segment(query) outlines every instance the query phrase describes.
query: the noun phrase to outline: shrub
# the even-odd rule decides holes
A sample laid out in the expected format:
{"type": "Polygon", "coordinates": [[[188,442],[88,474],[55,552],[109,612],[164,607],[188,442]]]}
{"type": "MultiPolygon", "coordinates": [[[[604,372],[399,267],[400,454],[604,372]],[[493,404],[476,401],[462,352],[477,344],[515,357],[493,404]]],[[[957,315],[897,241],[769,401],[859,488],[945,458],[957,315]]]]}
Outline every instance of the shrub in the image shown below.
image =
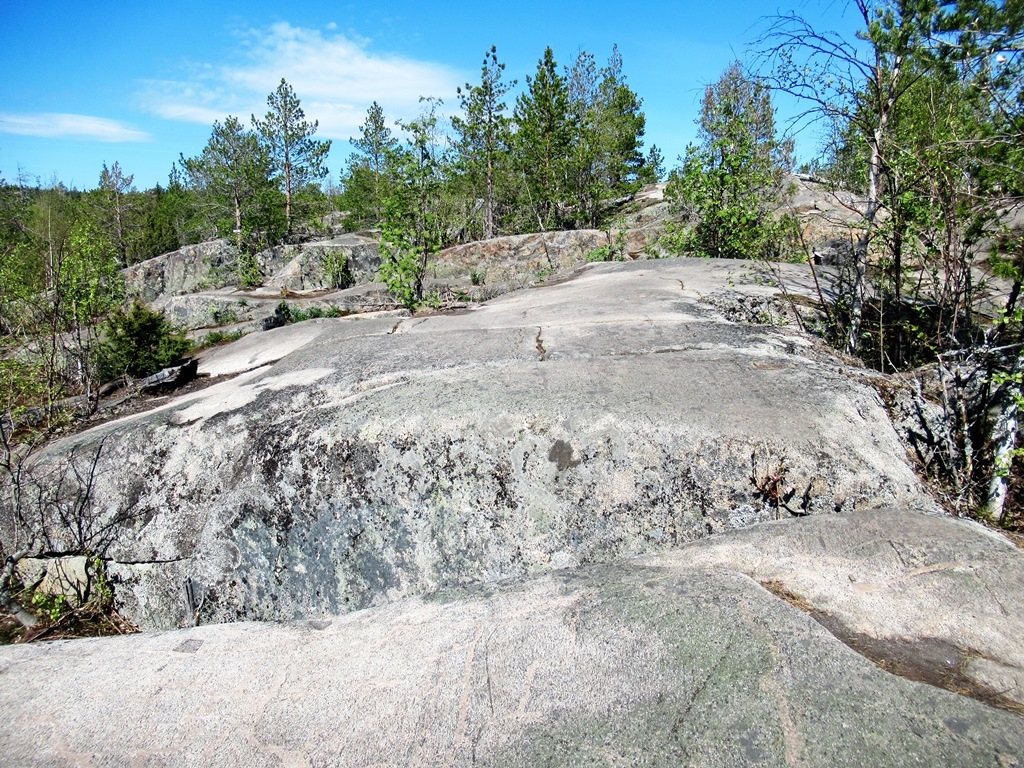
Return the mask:
{"type": "Polygon", "coordinates": [[[325,283],[331,288],[340,289],[346,289],[354,285],[354,281],[347,256],[336,251],[327,251],[322,258],[322,265],[325,283]]]}
{"type": "Polygon", "coordinates": [[[239,330],[228,332],[214,330],[208,333],[202,340],[201,346],[203,349],[217,345],[236,341],[246,335],[245,331],[239,330]]]}
{"type": "Polygon", "coordinates": [[[137,300],[126,310],[119,308],[109,316],[103,327],[104,340],[97,349],[97,363],[102,379],[109,380],[125,375],[142,378],[148,376],[179,361],[191,348],[191,342],[185,337],[185,331],[171,324],[162,313],[151,310],[137,300]]]}

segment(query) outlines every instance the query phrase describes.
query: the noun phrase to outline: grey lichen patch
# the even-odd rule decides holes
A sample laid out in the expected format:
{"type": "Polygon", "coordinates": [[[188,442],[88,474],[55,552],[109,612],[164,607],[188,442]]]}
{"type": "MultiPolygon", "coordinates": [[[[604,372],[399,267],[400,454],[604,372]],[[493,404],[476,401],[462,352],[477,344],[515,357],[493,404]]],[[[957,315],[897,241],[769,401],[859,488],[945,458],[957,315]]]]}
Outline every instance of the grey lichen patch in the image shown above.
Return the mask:
{"type": "Polygon", "coordinates": [[[702,297],[703,302],[715,308],[731,321],[757,325],[770,325],[775,326],[788,325],[791,320],[791,310],[776,297],[753,294],[732,290],[723,290],[710,293],[702,297]]]}

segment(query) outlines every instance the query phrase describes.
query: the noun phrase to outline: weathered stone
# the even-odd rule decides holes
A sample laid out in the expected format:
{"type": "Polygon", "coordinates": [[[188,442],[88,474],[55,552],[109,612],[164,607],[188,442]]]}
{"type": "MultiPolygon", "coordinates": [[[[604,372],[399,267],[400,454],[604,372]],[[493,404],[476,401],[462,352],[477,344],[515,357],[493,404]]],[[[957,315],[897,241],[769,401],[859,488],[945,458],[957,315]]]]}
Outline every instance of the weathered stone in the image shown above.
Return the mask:
{"type": "Polygon", "coordinates": [[[139,388],[143,390],[164,389],[172,389],[193,380],[196,376],[198,368],[198,361],[192,358],[180,365],[165,368],[139,381],[139,388]]]}
{"type": "MultiPolygon", "coordinates": [[[[178,250],[134,265],[123,270],[129,293],[146,302],[165,301],[174,296],[218,289],[238,283],[235,267],[239,251],[227,240],[217,240],[184,247],[178,250]]],[[[328,284],[325,259],[331,258],[339,262],[347,260],[349,273],[354,283],[372,282],[380,265],[376,241],[358,235],[347,234],[301,244],[282,245],[260,252],[255,258],[265,277],[263,283],[276,291],[287,290],[304,291],[334,288],[328,284]]]]}
{"type": "Polygon", "coordinates": [[[123,272],[129,295],[138,296],[143,302],[150,302],[162,297],[229,285],[235,280],[232,270],[238,251],[228,240],[216,240],[184,247],[173,252],[144,261],[126,268],[123,272]]]}
{"type": "Polygon", "coordinates": [[[340,266],[343,261],[347,262],[347,269],[352,283],[367,283],[375,280],[380,264],[380,257],[377,243],[373,240],[354,234],[343,234],[324,240],[317,240],[307,243],[280,246],[261,252],[257,258],[265,275],[264,285],[275,290],[309,291],[340,287],[330,284],[327,264],[330,259],[340,266]]]}
{"type": "Polygon", "coordinates": [[[1024,706],[1024,607],[1019,598],[1024,585],[1024,553],[998,533],[969,520],[909,514],[890,508],[811,518],[784,524],[768,524],[686,547],[676,552],[644,561],[649,564],[685,565],[697,568],[727,568],[781,588],[849,640],[869,637],[898,648],[900,643],[936,644],[952,651],[943,668],[931,670],[932,679],[945,677],[966,689],[977,684],[1008,701],[1024,706]]]}
{"type": "MultiPolygon", "coordinates": [[[[44,570],[41,580],[34,583],[36,591],[47,595],[64,597],[73,607],[88,598],[90,585],[89,562],[87,556],[68,556],[49,558],[33,558],[32,560],[42,565],[44,570]]],[[[32,563],[27,561],[24,568],[19,567],[19,573],[35,573],[32,563]]]]}
{"type": "Polygon", "coordinates": [[[203,291],[181,296],[171,296],[163,297],[152,302],[152,308],[163,312],[170,322],[178,326],[189,330],[203,328],[228,326],[255,320],[259,304],[235,289],[221,289],[214,291],[203,291]]]}
{"type": "Polygon", "coordinates": [[[541,281],[547,275],[584,263],[589,254],[610,242],[609,233],[598,230],[574,230],[508,236],[456,246],[444,250],[431,261],[432,276],[439,278],[478,275],[489,284],[508,283],[517,288],[541,281]]]}
{"type": "MultiPolygon", "coordinates": [[[[764,298],[776,293],[751,266],[703,259],[593,265],[570,282],[502,297],[461,315],[312,321],[250,336],[203,358],[200,373],[237,378],[175,400],[155,411],[104,425],[72,439],[87,447],[106,437],[95,495],[99,506],[121,508],[131,499],[137,521],[107,553],[123,610],[142,626],[171,627],[187,621],[181,586],[187,578],[200,585],[203,621],[294,617],[341,612],[452,584],[492,580],[667,548],[708,534],[780,517],[889,505],[935,509],[905,458],[905,451],[875,390],[795,326],[754,326],[729,321],[701,298],[726,287],[764,298]]],[[[791,292],[812,292],[806,267],[782,266],[791,292]]]]}
{"type": "MultiPolygon", "coordinates": [[[[292,624],[237,623],[152,634],[0,648],[0,750],[11,765],[52,766],[80,763],[84,754],[95,764],[158,763],[165,766],[305,765],[552,766],[570,765],[888,767],[975,766],[1021,768],[1024,742],[1021,716],[962,695],[891,674],[849,648],[813,617],[767,591],[745,574],[780,580],[868,622],[877,613],[883,628],[908,607],[913,617],[932,611],[935,625],[970,625],[972,614],[1008,640],[1019,639],[1021,557],[976,525],[891,511],[788,521],[698,542],[663,558],[567,570],[519,583],[444,593],[338,617],[320,616],[292,624]],[[960,576],[981,586],[944,591],[960,576]],[[866,577],[885,579],[875,591],[859,591],[866,577]],[[1007,616],[992,608],[1006,597],[1007,616]]],[[[928,624],[912,629],[911,642],[930,638],[928,624]]]]}
{"type": "Polygon", "coordinates": [[[26,557],[21,559],[17,564],[15,570],[18,579],[23,586],[33,588],[37,586],[43,579],[46,575],[48,558],[30,558],[26,557]]]}

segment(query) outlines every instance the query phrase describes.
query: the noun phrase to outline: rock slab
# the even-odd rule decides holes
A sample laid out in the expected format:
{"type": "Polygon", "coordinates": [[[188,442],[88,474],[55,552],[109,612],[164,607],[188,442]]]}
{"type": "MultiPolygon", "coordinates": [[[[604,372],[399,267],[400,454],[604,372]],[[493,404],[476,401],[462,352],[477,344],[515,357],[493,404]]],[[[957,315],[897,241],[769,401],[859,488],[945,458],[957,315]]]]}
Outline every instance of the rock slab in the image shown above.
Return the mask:
{"type": "MultiPolygon", "coordinates": [[[[24,766],[105,765],[216,766],[547,765],[740,766],[981,766],[1020,768],[1024,751],[1022,717],[942,689],[892,675],[843,644],[808,614],[781,600],[734,566],[751,553],[776,549],[772,577],[800,580],[814,567],[821,582],[839,585],[848,574],[894,573],[890,544],[912,529],[914,567],[934,569],[953,559],[1007,599],[1024,588],[1020,553],[976,526],[892,510],[786,521],[695,543],[667,557],[559,571],[523,582],[437,594],[336,617],[285,624],[236,623],[160,633],[0,648],[0,751],[6,764],[24,766]]],[[[956,591],[944,603],[928,579],[908,578],[877,593],[855,620],[880,633],[905,600],[924,599],[939,610],[935,620],[967,625],[980,607],[988,633],[1013,633],[1022,613],[1018,602],[1008,602],[1009,617],[989,616],[984,591],[956,591]]]]}
{"type": "MultiPolygon", "coordinates": [[[[87,457],[103,445],[94,493],[97,510],[129,521],[105,555],[124,612],[143,627],[168,628],[188,624],[194,612],[184,593],[196,594],[201,620],[286,619],[335,614],[462,583],[491,581],[668,548],[714,533],[781,517],[885,506],[936,509],[916,477],[877,393],[852,369],[795,327],[728,320],[730,302],[761,318],[779,290],[745,264],[686,259],[590,266],[567,283],[506,295],[463,314],[312,321],[249,336],[204,358],[199,372],[235,378],[171,401],[158,410],[98,427],[52,449],[87,457]]],[[[810,280],[804,268],[792,267],[787,278],[792,293],[810,280]]]]}

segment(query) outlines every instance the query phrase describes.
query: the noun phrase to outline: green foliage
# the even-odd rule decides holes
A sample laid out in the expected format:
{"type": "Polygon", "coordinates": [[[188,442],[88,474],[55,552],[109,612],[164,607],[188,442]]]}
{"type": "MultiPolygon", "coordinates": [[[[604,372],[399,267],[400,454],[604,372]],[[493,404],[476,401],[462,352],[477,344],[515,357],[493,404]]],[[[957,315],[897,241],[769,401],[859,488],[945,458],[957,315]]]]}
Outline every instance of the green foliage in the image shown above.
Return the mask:
{"type": "Polygon", "coordinates": [[[144,260],[177,250],[182,246],[198,241],[199,236],[188,224],[194,219],[194,196],[180,184],[173,184],[165,189],[159,185],[143,194],[140,203],[140,230],[134,252],[129,255],[129,262],[144,260]]]}
{"type": "Polygon", "coordinates": [[[293,308],[290,309],[290,322],[296,323],[311,319],[324,318],[337,318],[344,317],[350,313],[335,305],[321,306],[317,305],[313,305],[305,309],[293,308]]]}
{"type": "Polygon", "coordinates": [[[347,256],[339,250],[327,250],[322,257],[321,262],[325,282],[330,288],[343,289],[351,287],[354,281],[347,256]]]}
{"type": "Polygon", "coordinates": [[[93,557],[90,562],[91,577],[90,582],[90,599],[100,607],[113,608],[113,589],[106,570],[105,562],[100,557],[93,557]]]}
{"type": "Polygon", "coordinates": [[[103,164],[98,187],[96,194],[100,201],[97,223],[104,228],[121,264],[128,264],[135,260],[134,255],[135,223],[136,207],[132,175],[125,175],[116,161],[110,168],[103,164]]]}
{"type": "Polygon", "coordinates": [[[422,249],[417,239],[416,225],[409,213],[401,209],[397,203],[389,200],[385,207],[385,219],[382,226],[381,239],[381,264],[379,268],[379,277],[387,286],[389,291],[403,307],[414,311],[423,300],[423,280],[426,269],[426,259],[432,251],[430,244],[422,249]]]}
{"type": "Polygon", "coordinates": [[[31,599],[31,605],[37,611],[47,616],[52,622],[56,623],[71,609],[67,599],[64,595],[52,595],[37,591],[33,591],[31,599]]]}
{"type": "Polygon", "coordinates": [[[172,325],[162,313],[151,310],[136,299],[127,310],[119,309],[112,313],[103,325],[104,338],[97,350],[99,368],[105,380],[111,380],[123,375],[140,378],[148,376],[176,363],[190,350],[191,344],[182,330],[172,325]]]}
{"type": "Polygon", "coordinates": [[[637,174],[637,182],[641,186],[658,183],[665,175],[664,157],[661,151],[656,145],[652,145],[644,162],[637,174]]]}
{"type": "Polygon", "coordinates": [[[502,99],[510,88],[515,86],[515,80],[507,84],[501,80],[505,65],[497,60],[496,47],[492,46],[484,58],[481,70],[481,81],[479,85],[466,84],[465,91],[458,89],[463,115],[452,118],[453,126],[458,135],[458,165],[471,200],[483,199],[478,222],[469,226],[473,234],[487,240],[496,234],[499,216],[498,201],[503,195],[500,189],[509,186],[508,149],[511,138],[511,120],[505,115],[506,105],[502,99]]]}
{"type": "Polygon", "coordinates": [[[360,137],[350,139],[353,150],[341,179],[342,193],[339,205],[347,213],[346,228],[355,229],[378,225],[384,215],[384,201],[389,196],[396,181],[392,162],[400,144],[387,126],[382,107],[375,101],[370,106],[363,124],[359,127],[360,137]]]}
{"type": "Polygon", "coordinates": [[[245,288],[256,288],[263,284],[264,276],[262,268],[256,255],[247,251],[241,251],[238,255],[235,264],[236,275],[239,286],[245,288]]]}
{"type": "Polygon", "coordinates": [[[610,230],[607,234],[608,238],[608,243],[593,250],[588,254],[586,262],[594,262],[627,261],[626,249],[627,237],[626,230],[619,228],[613,238],[610,230]]]}
{"type": "Polygon", "coordinates": [[[395,155],[395,167],[400,184],[395,187],[394,194],[385,201],[385,211],[381,229],[381,255],[380,278],[404,307],[415,310],[424,300],[423,283],[429,258],[440,249],[443,239],[444,216],[440,207],[442,203],[443,167],[439,153],[440,143],[436,110],[438,103],[429,100],[425,110],[417,120],[402,125],[409,135],[408,144],[395,155]]]}
{"type": "Polygon", "coordinates": [[[202,340],[201,345],[198,349],[203,349],[217,345],[229,343],[236,341],[246,335],[246,331],[239,330],[228,332],[214,330],[209,332],[202,340]]]}
{"type": "Polygon", "coordinates": [[[7,407],[42,406],[49,416],[56,416],[55,403],[65,395],[91,392],[95,370],[93,355],[97,324],[122,298],[124,287],[114,247],[92,216],[82,196],[59,187],[35,191],[19,213],[18,226],[23,234],[5,250],[0,267],[0,328],[3,346],[17,351],[18,363],[8,368],[10,388],[4,394],[14,398],[3,404],[7,407]],[[25,401],[31,390],[40,397],[37,403],[25,401]]]}
{"type": "Polygon", "coordinates": [[[271,178],[273,172],[270,155],[255,133],[246,129],[236,117],[228,116],[223,123],[215,122],[211,135],[200,156],[193,158],[181,157],[180,161],[188,186],[196,196],[200,214],[220,235],[232,237],[240,250],[256,250],[262,245],[277,242],[283,233],[284,223],[281,217],[276,186],[271,178]]]}
{"type": "Polygon", "coordinates": [[[292,306],[287,301],[281,301],[275,311],[275,316],[280,320],[282,325],[297,323],[312,319],[325,318],[338,318],[346,316],[351,313],[335,305],[313,305],[304,309],[292,306]]]}
{"type": "Polygon", "coordinates": [[[623,60],[616,46],[606,66],[598,70],[591,54],[583,50],[567,75],[570,122],[572,126],[572,137],[566,170],[568,197],[564,207],[573,226],[594,227],[600,224],[606,212],[604,201],[637,191],[643,182],[645,161],[641,150],[646,121],[641,109],[642,101],[627,84],[623,71],[623,60]]]}
{"type": "Polygon", "coordinates": [[[296,195],[308,185],[320,181],[329,174],[324,164],[331,145],[331,140],[317,140],[313,138],[318,129],[318,121],[308,122],[292,87],[282,78],[278,87],[267,99],[269,109],[262,121],[252,115],[252,121],[285,195],[285,223],[287,232],[291,234],[296,219],[302,218],[301,201],[296,195]],[[299,210],[292,210],[297,202],[299,210]]]}
{"type": "Polygon", "coordinates": [[[527,90],[517,98],[513,119],[517,129],[513,138],[516,171],[524,181],[525,194],[531,217],[542,230],[558,227],[562,222],[558,204],[566,195],[566,162],[573,136],[569,112],[569,93],[565,81],[558,72],[553,50],[547,47],[534,76],[526,78],[527,90]]]}
{"type": "Polygon", "coordinates": [[[34,359],[24,360],[14,357],[0,358],[0,400],[4,413],[10,414],[17,423],[27,412],[48,400],[48,394],[46,368],[43,362],[34,359]]]}
{"type": "Polygon", "coordinates": [[[783,177],[792,167],[792,143],[778,140],[775,135],[774,112],[767,87],[763,83],[748,79],[739,63],[733,63],[716,84],[706,89],[699,121],[700,144],[689,147],[683,167],[671,173],[667,194],[685,212],[696,220],[696,225],[681,240],[669,239],[665,244],[679,252],[690,252],[710,257],[779,259],[786,255],[788,222],[772,215],[772,211],[784,198],[783,177]]]}
{"type": "Polygon", "coordinates": [[[216,306],[211,309],[211,320],[214,325],[228,325],[238,322],[238,316],[232,307],[222,307],[216,306]]]}

